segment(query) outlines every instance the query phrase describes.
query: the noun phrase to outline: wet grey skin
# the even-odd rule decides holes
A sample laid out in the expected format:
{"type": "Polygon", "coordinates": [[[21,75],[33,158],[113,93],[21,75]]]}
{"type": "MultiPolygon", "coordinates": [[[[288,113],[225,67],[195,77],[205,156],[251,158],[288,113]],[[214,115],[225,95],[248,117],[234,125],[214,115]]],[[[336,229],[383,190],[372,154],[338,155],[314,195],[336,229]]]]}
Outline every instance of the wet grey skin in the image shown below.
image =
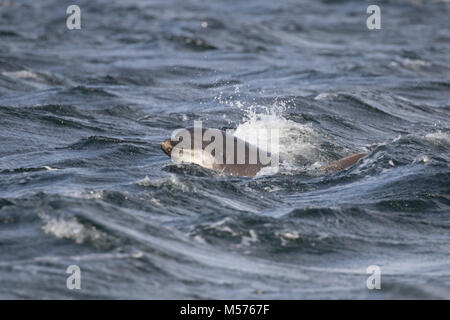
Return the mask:
{"type": "MultiPolygon", "coordinates": [[[[233,164],[227,164],[225,160],[225,154],[217,155],[223,157],[222,164],[214,163],[212,169],[220,172],[234,176],[242,176],[253,177],[263,168],[271,165],[270,163],[266,164],[261,163],[259,151],[256,146],[254,146],[236,137],[231,137],[234,141],[234,160],[233,164]],[[245,164],[237,164],[237,150],[238,140],[245,145],[245,164]],[[256,152],[257,156],[257,164],[250,164],[249,157],[250,152],[256,152]]],[[[346,157],[324,166],[319,169],[326,172],[333,172],[345,169],[355,164],[360,159],[366,155],[366,153],[358,153],[346,157]]],[[[162,149],[170,158],[173,148],[181,141],[173,141],[169,138],[160,143],[162,149]]],[[[226,150],[226,137],[229,136],[225,131],[219,131],[222,133],[223,143],[223,150],[226,150]]],[[[202,141],[202,151],[212,142],[210,141],[202,141]]],[[[194,136],[194,128],[187,128],[193,138],[194,136]]],[[[191,139],[191,148],[194,148],[194,139],[191,139]]],[[[202,135],[207,129],[202,129],[202,135]]],[[[216,157],[213,150],[213,156],[216,157]]],[[[267,157],[271,157],[269,153],[267,157]]]]}
{"type": "MultiPolygon", "coordinates": [[[[213,150],[212,154],[216,160],[219,155],[222,159],[221,163],[213,163],[213,170],[234,176],[242,176],[253,177],[264,167],[270,166],[270,164],[263,164],[260,160],[260,156],[258,148],[236,137],[228,135],[226,132],[220,130],[214,129],[221,132],[222,136],[223,146],[222,150],[226,150],[227,141],[227,137],[234,140],[234,160],[232,164],[226,164],[226,155],[224,152],[217,156],[213,150]],[[237,151],[238,141],[245,145],[245,160],[243,164],[237,164],[237,151]],[[251,164],[249,158],[250,152],[255,152],[257,155],[257,162],[251,164]]],[[[170,157],[173,149],[181,141],[172,141],[170,138],[163,141],[161,145],[162,150],[170,157]]],[[[213,141],[204,141],[201,138],[202,144],[202,151],[213,141]]],[[[191,135],[191,137],[194,137],[194,128],[187,128],[191,135]]],[[[194,149],[194,139],[191,139],[191,148],[194,149]]],[[[203,128],[202,131],[202,137],[204,132],[209,129],[203,128]]],[[[270,153],[265,153],[269,157],[270,157],[270,153]]]]}

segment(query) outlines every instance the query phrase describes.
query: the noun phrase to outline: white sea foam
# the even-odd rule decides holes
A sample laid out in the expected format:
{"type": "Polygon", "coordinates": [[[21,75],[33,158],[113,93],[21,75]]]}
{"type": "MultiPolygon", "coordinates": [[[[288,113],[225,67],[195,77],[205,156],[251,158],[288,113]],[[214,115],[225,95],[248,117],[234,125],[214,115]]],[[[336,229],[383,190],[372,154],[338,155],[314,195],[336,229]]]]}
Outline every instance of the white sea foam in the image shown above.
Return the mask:
{"type": "Polygon", "coordinates": [[[136,181],[136,184],[142,186],[148,187],[151,186],[155,187],[172,186],[177,189],[179,189],[185,192],[191,191],[195,191],[194,187],[185,183],[179,179],[176,175],[172,174],[170,176],[161,178],[153,179],[151,179],[147,176],[140,180],[136,181]]]}
{"type": "Polygon", "coordinates": [[[431,62],[419,59],[415,59],[405,58],[397,61],[393,61],[389,64],[393,67],[398,67],[399,65],[405,68],[413,70],[419,70],[423,68],[431,67],[432,66],[431,62]]]}
{"type": "Polygon", "coordinates": [[[83,191],[78,191],[68,192],[67,195],[68,196],[75,198],[84,199],[102,199],[103,197],[103,191],[101,190],[97,191],[93,190],[85,190],[83,191]]]}
{"type": "Polygon", "coordinates": [[[251,105],[245,111],[246,113],[244,118],[237,128],[234,133],[235,136],[247,142],[257,146],[265,151],[274,152],[278,152],[280,156],[283,160],[295,163],[298,158],[314,161],[317,157],[320,135],[308,124],[302,124],[287,119],[282,115],[285,108],[285,104],[279,103],[268,107],[251,105]],[[278,139],[272,139],[274,131],[278,131],[278,139]]]}
{"type": "Polygon", "coordinates": [[[335,98],[339,97],[339,94],[337,93],[320,93],[313,99],[318,101],[323,100],[335,99],[335,98]]]}
{"type": "Polygon", "coordinates": [[[102,232],[99,231],[94,227],[87,228],[82,224],[74,217],[67,219],[50,217],[44,213],[40,213],[39,215],[45,223],[42,229],[46,234],[50,234],[58,238],[70,239],[80,244],[88,240],[94,241],[102,237],[102,232]]]}
{"type": "Polygon", "coordinates": [[[446,132],[438,131],[431,133],[425,135],[425,139],[429,140],[432,143],[438,145],[450,145],[450,134],[446,132]]]}
{"type": "Polygon", "coordinates": [[[49,171],[56,171],[60,169],[52,168],[49,166],[45,166],[42,168],[44,168],[49,171]]]}
{"type": "Polygon", "coordinates": [[[249,246],[252,244],[250,243],[255,243],[259,241],[256,231],[255,231],[252,229],[250,229],[249,232],[249,236],[242,236],[241,243],[241,245],[245,246],[249,246]]]}
{"type": "Polygon", "coordinates": [[[142,186],[147,187],[152,185],[152,182],[148,176],[146,176],[142,179],[137,181],[136,184],[142,186]]]}
{"type": "Polygon", "coordinates": [[[38,75],[38,74],[31,71],[25,70],[19,70],[21,71],[3,72],[2,73],[3,75],[11,78],[18,79],[29,80],[42,81],[44,80],[42,76],[38,75]]]}
{"type": "Polygon", "coordinates": [[[256,177],[260,177],[268,175],[273,175],[279,172],[280,171],[280,167],[278,166],[266,166],[268,167],[264,167],[254,176],[256,177]]]}

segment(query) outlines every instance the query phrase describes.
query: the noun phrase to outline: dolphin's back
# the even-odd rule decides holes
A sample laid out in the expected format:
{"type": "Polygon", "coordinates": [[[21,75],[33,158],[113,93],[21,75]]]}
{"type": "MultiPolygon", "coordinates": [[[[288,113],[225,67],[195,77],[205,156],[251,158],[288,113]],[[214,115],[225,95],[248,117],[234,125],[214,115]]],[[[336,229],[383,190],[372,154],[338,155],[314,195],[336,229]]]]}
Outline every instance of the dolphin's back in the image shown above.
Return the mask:
{"type": "MultiPolygon", "coordinates": [[[[255,146],[244,141],[221,130],[215,129],[210,129],[217,134],[221,134],[222,138],[222,148],[218,144],[219,150],[214,150],[212,154],[215,160],[212,165],[212,169],[234,176],[247,176],[251,177],[257,174],[263,167],[270,166],[272,163],[265,163],[268,161],[262,161],[260,150],[255,146]],[[233,157],[227,156],[227,145],[231,141],[233,144],[231,149],[233,153],[233,157]]],[[[187,129],[191,135],[191,149],[195,148],[194,140],[196,132],[194,128],[187,128],[187,129]]],[[[203,151],[204,149],[213,142],[211,141],[201,139],[201,147],[203,151]]],[[[202,128],[201,132],[202,138],[208,129],[202,128]]],[[[263,152],[269,160],[271,156],[270,153],[263,151],[263,152]]]]}
{"type": "Polygon", "coordinates": [[[346,157],[336,161],[328,165],[321,167],[320,170],[327,171],[337,171],[342,170],[351,166],[357,162],[360,159],[366,155],[368,154],[366,153],[358,153],[346,157]]]}

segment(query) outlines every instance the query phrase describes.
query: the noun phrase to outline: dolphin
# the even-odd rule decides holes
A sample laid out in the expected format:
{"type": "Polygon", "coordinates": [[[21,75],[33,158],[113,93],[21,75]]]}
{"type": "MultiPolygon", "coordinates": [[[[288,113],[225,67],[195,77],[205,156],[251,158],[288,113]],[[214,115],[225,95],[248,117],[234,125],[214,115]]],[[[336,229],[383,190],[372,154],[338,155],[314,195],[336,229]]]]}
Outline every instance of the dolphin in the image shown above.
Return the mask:
{"type": "MultiPolygon", "coordinates": [[[[254,177],[262,168],[273,166],[278,166],[278,156],[262,150],[257,147],[242,140],[221,130],[215,129],[198,128],[198,131],[194,128],[183,129],[185,134],[174,138],[165,139],[161,144],[162,150],[176,162],[180,162],[195,163],[203,167],[233,176],[239,176],[254,177]],[[205,134],[209,131],[214,133],[208,135],[211,139],[204,139],[205,134]],[[215,142],[215,148],[210,147],[215,142]]],[[[339,171],[349,167],[356,163],[360,159],[366,155],[366,153],[357,153],[341,159],[320,168],[320,170],[327,172],[339,171]]]]}
{"type": "Polygon", "coordinates": [[[234,176],[243,176],[254,177],[262,168],[272,165],[269,162],[271,154],[260,149],[255,146],[240,139],[221,130],[213,129],[199,128],[197,133],[195,128],[186,128],[184,133],[188,134],[187,141],[183,141],[183,135],[176,140],[169,138],[163,141],[161,145],[162,150],[175,161],[182,162],[195,163],[203,167],[234,176]],[[203,138],[209,131],[214,137],[208,140],[203,138]],[[216,148],[210,150],[213,143],[216,143],[216,148]],[[199,134],[199,140],[198,138],[195,134],[199,134]],[[196,146],[196,139],[198,143],[196,146]]]}

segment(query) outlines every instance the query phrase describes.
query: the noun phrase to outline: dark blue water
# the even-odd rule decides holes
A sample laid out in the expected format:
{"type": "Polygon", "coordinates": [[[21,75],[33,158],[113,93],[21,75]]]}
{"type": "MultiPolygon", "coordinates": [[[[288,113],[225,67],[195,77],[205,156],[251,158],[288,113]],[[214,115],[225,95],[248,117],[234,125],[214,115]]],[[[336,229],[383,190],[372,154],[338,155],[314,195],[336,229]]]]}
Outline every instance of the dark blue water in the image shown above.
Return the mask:
{"type": "Polygon", "coordinates": [[[231,298],[242,299],[363,298],[450,298],[450,64],[449,3],[444,1],[190,1],[59,1],[0,1],[0,298],[231,298]],[[205,127],[236,130],[236,135],[253,139],[260,128],[280,129],[279,148],[288,163],[276,173],[250,178],[228,177],[192,164],[175,164],[160,150],[160,143],[178,128],[193,126],[193,120],[202,120],[205,127]],[[369,155],[352,168],[333,174],[319,173],[315,168],[355,152],[367,151],[369,155]],[[81,30],[66,29],[66,8],[72,3],[81,7],[81,30]],[[367,30],[367,5],[380,5],[382,30],[367,30]],[[67,266],[78,265],[81,270],[81,290],[66,289],[67,266]],[[381,290],[368,290],[366,268],[375,264],[381,269],[381,290]]]}

